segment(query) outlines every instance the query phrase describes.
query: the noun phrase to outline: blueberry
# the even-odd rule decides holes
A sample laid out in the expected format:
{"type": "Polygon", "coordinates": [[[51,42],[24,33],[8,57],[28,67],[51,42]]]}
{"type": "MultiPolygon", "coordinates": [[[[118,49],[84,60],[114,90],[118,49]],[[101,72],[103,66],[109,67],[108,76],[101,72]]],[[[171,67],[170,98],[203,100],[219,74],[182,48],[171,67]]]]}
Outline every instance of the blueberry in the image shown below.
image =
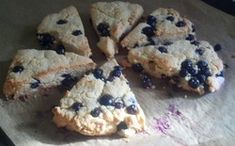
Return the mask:
{"type": "Polygon", "coordinates": [[[205,61],[201,60],[197,62],[197,65],[199,69],[203,69],[207,67],[208,67],[208,63],[205,61]]]}
{"type": "Polygon", "coordinates": [[[157,22],[157,21],[156,17],[149,15],[147,18],[147,25],[148,23],[151,27],[155,28],[155,26],[157,22]]]}
{"type": "Polygon", "coordinates": [[[96,79],[101,79],[102,81],[104,77],[103,76],[103,70],[99,68],[96,68],[93,72],[94,75],[96,79]]]}
{"type": "Polygon", "coordinates": [[[224,77],[224,71],[222,71],[218,74],[216,74],[216,77],[224,77]]]}
{"type": "Polygon", "coordinates": [[[172,22],[174,21],[174,17],[173,16],[169,16],[167,17],[166,18],[166,19],[172,22]]]}
{"type": "Polygon", "coordinates": [[[66,24],[68,21],[64,19],[61,19],[56,22],[56,23],[60,25],[62,24],[66,24]]]}
{"type": "Polygon", "coordinates": [[[166,47],[161,46],[157,48],[159,49],[158,50],[162,53],[168,53],[168,51],[166,47]]]}
{"type": "Polygon", "coordinates": [[[175,25],[178,27],[184,27],[186,25],[185,21],[178,21],[175,25]]]}
{"type": "Polygon", "coordinates": [[[181,68],[183,68],[187,70],[191,69],[192,67],[193,69],[193,64],[191,60],[188,59],[184,60],[181,64],[181,68]]]}
{"type": "Polygon", "coordinates": [[[190,43],[196,46],[199,46],[200,42],[199,42],[195,40],[190,43]]]}
{"type": "Polygon", "coordinates": [[[122,67],[118,65],[119,66],[114,66],[114,70],[121,70],[122,72],[123,68],[122,67]]]}
{"type": "Polygon", "coordinates": [[[76,112],[80,110],[81,107],[83,107],[83,104],[80,102],[76,102],[71,106],[72,108],[72,110],[73,108],[76,112]]]}
{"type": "Polygon", "coordinates": [[[180,71],[180,73],[179,73],[181,77],[185,77],[189,74],[188,70],[187,70],[184,68],[183,67],[180,71]]]}
{"type": "Polygon", "coordinates": [[[150,88],[154,85],[153,84],[150,77],[148,75],[144,74],[143,73],[142,80],[142,84],[143,88],[150,88]]]}
{"type": "Polygon", "coordinates": [[[203,55],[204,51],[203,49],[199,48],[194,51],[200,55],[203,55]]]}
{"type": "Polygon", "coordinates": [[[120,77],[122,73],[122,70],[119,70],[115,69],[111,72],[111,76],[116,77],[120,77]]]}
{"type": "Polygon", "coordinates": [[[195,76],[197,74],[197,70],[193,69],[195,68],[191,68],[187,70],[189,71],[188,72],[193,76],[195,76]]]}
{"type": "Polygon", "coordinates": [[[51,48],[55,40],[55,38],[48,33],[45,33],[41,34],[37,34],[37,38],[39,42],[39,43],[42,47],[51,48]]]}
{"type": "Polygon", "coordinates": [[[16,65],[18,66],[14,66],[12,70],[14,73],[21,73],[24,69],[24,67],[20,65],[16,65]]]}
{"type": "Polygon", "coordinates": [[[103,37],[110,36],[109,27],[110,26],[106,23],[100,23],[97,27],[98,33],[99,31],[100,36],[105,36],[103,37]]]}
{"type": "Polygon", "coordinates": [[[147,27],[149,26],[145,27],[142,29],[142,33],[146,35],[147,37],[151,37],[155,35],[154,30],[152,27],[147,27]]]}
{"type": "Polygon", "coordinates": [[[72,32],[72,35],[77,36],[82,34],[81,30],[76,30],[72,32]]]}
{"type": "Polygon", "coordinates": [[[209,68],[208,67],[206,68],[200,71],[202,72],[199,73],[203,74],[208,77],[209,76],[213,75],[212,74],[209,68]]]}
{"type": "Polygon", "coordinates": [[[115,108],[120,109],[124,107],[124,104],[121,102],[115,102],[114,105],[115,108]]]}
{"type": "Polygon", "coordinates": [[[216,51],[216,52],[221,50],[222,48],[222,46],[220,44],[216,44],[214,47],[214,51],[216,51]]]}
{"type": "Polygon", "coordinates": [[[73,77],[69,74],[65,74],[61,76],[65,78],[61,81],[61,87],[66,90],[70,90],[76,83],[77,82],[77,78],[75,77],[73,77]]]}
{"type": "Polygon", "coordinates": [[[199,80],[200,84],[204,84],[207,78],[205,75],[201,74],[197,74],[196,78],[199,80]]]}
{"type": "Polygon", "coordinates": [[[56,47],[55,50],[57,54],[59,54],[64,55],[65,53],[65,49],[63,45],[60,45],[56,47]]]}
{"type": "Polygon", "coordinates": [[[132,67],[135,72],[139,73],[143,71],[144,69],[140,63],[135,63],[137,64],[133,64],[132,67]]]}
{"type": "Polygon", "coordinates": [[[127,124],[123,121],[121,122],[117,125],[117,129],[118,131],[128,129],[128,128],[127,124]]]}
{"type": "Polygon", "coordinates": [[[196,30],[195,25],[192,25],[192,32],[195,32],[196,30]]]}
{"type": "Polygon", "coordinates": [[[128,113],[134,115],[136,114],[138,110],[136,105],[133,104],[131,105],[126,108],[127,112],[128,113]]]}
{"type": "Polygon", "coordinates": [[[193,88],[198,88],[200,84],[200,81],[196,78],[195,77],[191,78],[188,82],[189,86],[193,88]]]}
{"type": "Polygon", "coordinates": [[[37,88],[38,86],[39,88],[40,82],[41,84],[40,80],[36,79],[35,78],[36,81],[31,83],[30,87],[33,89],[37,88]]]}
{"type": "Polygon", "coordinates": [[[173,42],[166,41],[168,42],[164,42],[163,45],[168,46],[173,44],[173,42]]]}
{"type": "Polygon", "coordinates": [[[187,40],[191,41],[195,39],[194,35],[190,34],[186,37],[186,41],[187,40]]]}
{"type": "Polygon", "coordinates": [[[96,108],[94,109],[89,113],[94,117],[98,117],[100,115],[101,111],[101,109],[100,108],[96,108]]]}
{"type": "Polygon", "coordinates": [[[105,106],[109,106],[113,105],[113,101],[114,103],[113,99],[115,99],[110,95],[106,94],[108,95],[103,95],[103,96],[99,98],[99,102],[100,104],[105,106]]]}

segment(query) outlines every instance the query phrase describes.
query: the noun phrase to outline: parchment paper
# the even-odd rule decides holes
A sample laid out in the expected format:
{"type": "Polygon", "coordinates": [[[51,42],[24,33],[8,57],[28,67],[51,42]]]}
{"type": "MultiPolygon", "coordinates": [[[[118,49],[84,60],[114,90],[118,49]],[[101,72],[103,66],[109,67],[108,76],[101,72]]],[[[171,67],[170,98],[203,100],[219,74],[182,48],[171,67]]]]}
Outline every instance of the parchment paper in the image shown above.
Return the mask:
{"type": "MultiPolygon", "coordinates": [[[[125,72],[127,77],[146,115],[147,121],[147,127],[146,132],[141,133],[129,139],[122,139],[115,135],[108,137],[86,137],[74,132],[56,128],[52,120],[51,108],[58,103],[60,95],[54,96],[49,95],[41,98],[33,98],[25,102],[15,101],[5,101],[1,90],[0,109],[0,126],[12,140],[16,145],[25,146],[54,145],[77,145],[81,146],[92,145],[100,146],[113,145],[145,145],[149,146],[154,145],[219,145],[235,145],[235,86],[235,78],[234,74],[235,68],[235,47],[235,18],[207,5],[200,1],[194,0],[161,0],[141,0],[135,1],[144,7],[146,15],[157,8],[162,7],[170,7],[174,8],[187,17],[195,23],[198,37],[202,40],[208,40],[212,44],[221,43],[223,50],[217,53],[229,67],[225,69],[226,81],[220,91],[202,96],[200,96],[179,90],[172,87],[160,80],[156,80],[156,89],[151,89],[147,90],[140,87],[140,81],[137,74],[134,74],[129,68],[125,72]]],[[[105,61],[105,58],[95,45],[97,41],[97,37],[89,21],[89,5],[95,1],[87,0],[26,0],[22,1],[16,0],[1,0],[0,9],[0,89],[2,87],[10,61],[14,55],[17,49],[34,48],[39,48],[35,35],[35,30],[37,26],[41,21],[43,17],[50,13],[58,11],[70,5],[75,5],[78,9],[82,18],[91,47],[93,48],[94,60],[99,64],[105,61]]],[[[124,56],[126,52],[123,50],[121,54],[118,58],[124,56]]]]}

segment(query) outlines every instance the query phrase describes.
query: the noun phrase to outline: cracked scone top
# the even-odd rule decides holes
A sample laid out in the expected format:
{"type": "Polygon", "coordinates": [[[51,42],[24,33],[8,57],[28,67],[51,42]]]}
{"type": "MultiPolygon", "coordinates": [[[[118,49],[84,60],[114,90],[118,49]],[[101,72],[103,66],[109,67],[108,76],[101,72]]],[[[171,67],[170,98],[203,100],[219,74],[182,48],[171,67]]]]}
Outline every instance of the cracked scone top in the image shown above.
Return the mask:
{"type": "Polygon", "coordinates": [[[86,39],[84,28],[81,19],[77,10],[74,6],[69,6],[58,13],[54,13],[49,15],[44,18],[39,26],[38,25],[37,32],[37,38],[39,42],[42,47],[56,50],[58,52],[63,53],[64,51],[73,52],[77,54],[85,56],[89,56],[91,55],[91,51],[87,38],[86,39]]]}
{"type": "Polygon", "coordinates": [[[185,39],[186,38],[190,40],[194,39],[195,31],[194,24],[193,26],[192,22],[185,18],[180,16],[180,15],[176,10],[169,8],[170,9],[164,8],[159,8],[154,11],[147,17],[145,22],[140,23],[124,38],[121,42],[122,47],[129,49],[134,47],[138,47],[148,45],[152,45],[162,43],[169,43],[169,42],[181,39],[185,39]]]}
{"type": "Polygon", "coordinates": [[[60,86],[66,89],[70,89],[73,84],[75,84],[77,79],[87,71],[95,68],[95,63],[89,58],[72,53],[66,53],[63,55],[58,54],[52,50],[44,50],[27,49],[23,50],[19,50],[15,56],[9,68],[8,74],[5,82],[3,92],[7,98],[12,99],[21,98],[19,99],[25,98],[36,95],[40,95],[46,90],[53,87],[60,86]]]}
{"type": "Polygon", "coordinates": [[[93,25],[96,31],[99,36],[99,41],[97,45],[105,54],[107,58],[112,58],[118,51],[117,44],[120,40],[121,37],[126,33],[135,25],[142,15],[143,13],[143,9],[140,5],[127,2],[116,1],[114,2],[99,2],[92,4],[91,9],[91,17],[93,25]]]}
{"type": "Polygon", "coordinates": [[[128,82],[122,74],[122,69],[113,58],[102,66],[94,70],[93,73],[86,75],[62,98],[60,102],[60,106],[57,106],[53,109],[54,117],[53,119],[58,127],[65,127],[71,130],[76,131],[82,134],[92,136],[105,135],[109,135],[117,132],[125,137],[129,136],[138,132],[144,130],[145,124],[145,117],[143,112],[134,95],[129,86],[128,82]]]}
{"type": "Polygon", "coordinates": [[[165,77],[171,78],[171,81],[178,86],[186,90],[193,91],[202,94],[207,90],[213,92],[219,89],[221,85],[224,81],[223,68],[223,63],[222,61],[209,43],[205,41],[195,41],[191,42],[187,40],[178,40],[171,44],[163,45],[153,45],[131,49],[128,55],[128,60],[133,64],[141,64],[144,70],[148,73],[158,78],[165,77]]]}

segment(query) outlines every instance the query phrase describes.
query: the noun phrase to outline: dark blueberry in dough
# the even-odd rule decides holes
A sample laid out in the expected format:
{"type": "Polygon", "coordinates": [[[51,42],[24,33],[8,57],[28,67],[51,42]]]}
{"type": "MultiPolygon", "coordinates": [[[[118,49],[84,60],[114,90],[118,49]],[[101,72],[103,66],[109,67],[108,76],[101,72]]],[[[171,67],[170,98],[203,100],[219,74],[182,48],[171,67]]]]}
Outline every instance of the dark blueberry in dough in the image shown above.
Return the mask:
{"type": "Polygon", "coordinates": [[[201,74],[197,74],[196,78],[199,80],[200,84],[204,84],[207,78],[205,75],[201,74]]]}
{"type": "Polygon", "coordinates": [[[109,27],[110,26],[106,23],[100,23],[97,27],[97,31],[99,32],[100,36],[107,37],[105,36],[110,36],[109,27]]]}
{"type": "Polygon", "coordinates": [[[200,81],[196,78],[195,77],[191,78],[188,82],[189,86],[193,88],[198,88],[200,84],[200,81]]]}
{"type": "Polygon", "coordinates": [[[115,108],[120,109],[124,107],[124,104],[121,102],[115,102],[114,104],[115,108]]]}
{"type": "Polygon", "coordinates": [[[142,84],[143,88],[150,88],[154,85],[153,84],[150,77],[147,75],[143,75],[142,80],[142,84]]]}
{"type": "Polygon", "coordinates": [[[197,62],[197,65],[199,69],[203,69],[207,67],[208,67],[208,63],[205,61],[201,60],[197,62]]]}
{"type": "Polygon", "coordinates": [[[127,112],[128,113],[134,115],[136,114],[138,110],[136,105],[133,104],[131,105],[126,108],[127,112]]]}
{"type": "Polygon", "coordinates": [[[187,70],[191,69],[192,67],[193,69],[193,64],[191,60],[189,59],[184,60],[181,64],[181,68],[183,68],[187,70]]]}
{"type": "Polygon", "coordinates": [[[191,41],[195,39],[194,35],[190,34],[186,37],[186,41],[187,40],[191,41]]]}
{"type": "Polygon", "coordinates": [[[81,107],[83,107],[83,104],[80,102],[76,102],[71,106],[72,108],[72,110],[73,108],[76,112],[80,110],[81,107]]]}
{"type": "Polygon", "coordinates": [[[115,69],[111,72],[111,76],[116,77],[120,77],[122,73],[122,70],[116,69],[115,69]]]}
{"type": "Polygon", "coordinates": [[[199,42],[195,40],[190,43],[196,46],[199,46],[200,42],[199,42]]]}
{"type": "Polygon", "coordinates": [[[197,70],[193,68],[189,68],[191,69],[188,69],[188,72],[193,76],[195,76],[197,74],[197,70]]]}
{"type": "Polygon", "coordinates": [[[216,74],[216,77],[224,77],[224,71],[222,71],[218,74],[216,74]]]}
{"type": "Polygon", "coordinates": [[[181,77],[186,77],[189,73],[187,69],[183,68],[179,71],[181,72],[179,73],[181,77]]]}
{"type": "Polygon", "coordinates": [[[204,51],[203,49],[199,48],[195,50],[196,53],[200,55],[203,55],[204,51]]]}
{"type": "Polygon", "coordinates": [[[77,78],[75,77],[73,77],[69,74],[65,74],[61,76],[65,78],[61,81],[61,87],[66,90],[70,90],[76,83],[77,82],[77,78]]]}
{"type": "Polygon", "coordinates": [[[159,49],[158,50],[162,53],[168,53],[168,51],[166,47],[161,46],[157,48],[159,49]]]}
{"type": "Polygon", "coordinates": [[[118,131],[128,129],[128,128],[127,124],[123,121],[121,122],[117,125],[117,129],[118,131]]]}
{"type": "Polygon", "coordinates": [[[186,25],[185,21],[178,21],[175,25],[178,27],[184,27],[186,25]]]}
{"type": "Polygon", "coordinates": [[[98,117],[100,115],[101,111],[101,109],[100,108],[96,108],[94,109],[89,113],[94,117],[98,117]]]}
{"type": "Polygon", "coordinates": [[[21,73],[24,69],[24,67],[20,65],[16,65],[18,66],[14,66],[12,70],[14,73],[21,73]]]}
{"type": "Polygon", "coordinates": [[[36,79],[35,78],[35,82],[32,82],[30,86],[33,90],[34,89],[38,87],[39,87],[40,83],[41,83],[40,80],[36,79]]]}
{"type": "Polygon", "coordinates": [[[104,95],[99,98],[99,103],[102,105],[108,106],[112,106],[114,101],[113,100],[114,98],[110,95],[106,94],[108,95],[104,95]]]}
{"type": "Polygon", "coordinates": [[[144,69],[140,63],[135,63],[137,64],[133,64],[132,67],[135,72],[139,73],[143,71],[144,69]]]}
{"type": "Polygon", "coordinates": [[[151,27],[155,28],[155,26],[157,22],[157,21],[156,17],[149,15],[147,18],[147,25],[148,23],[151,27]]]}
{"type": "Polygon", "coordinates": [[[82,34],[81,30],[76,30],[72,32],[72,35],[77,36],[82,34]]]}
{"type": "Polygon", "coordinates": [[[195,32],[196,30],[195,25],[192,25],[192,32],[195,32]]]}
{"type": "Polygon", "coordinates": [[[101,79],[102,81],[104,77],[103,76],[103,70],[99,68],[96,68],[93,72],[94,75],[96,79],[101,79]]]}
{"type": "Polygon", "coordinates": [[[122,72],[123,68],[122,67],[118,65],[119,66],[114,66],[114,70],[121,70],[122,72]]]}
{"type": "Polygon", "coordinates": [[[172,22],[174,21],[174,17],[172,16],[167,16],[166,19],[172,22]]]}
{"type": "Polygon", "coordinates": [[[55,38],[48,33],[44,33],[42,34],[37,34],[37,38],[39,42],[39,44],[43,47],[47,48],[47,49],[52,47],[53,44],[55,40],[55,38]]]}
{"type": "Polygon", "coordinates": [[[222,46],[220,44],[216,44],[214,47],[214,51],[216,51],[216,52],[221,50],[222,48],[222,46]]]}
{"type": "Polygon", "coordinates": [[[208,77],[209,76],[213,75],[212,74],[209,68],[208,67],[206,68],[202,70],[201,69],[201,73],[208,77]]]}
{"type": "Polygon", "coordinates": [[[154,30],[152,27],[147,27],[149,26],[145,27],[142,29],[142,33],[146,35],[147,37],[151,37],[155,35],[154,30]]]}
{"type": "Polygon", "coordinates": [[[56,47],[55,50],[57,54],[59,54],[64,55],[65,53],[65,49],[63,45],[60,45],[56,47]]]}
{"type": "Polygon", "coordinates": [[[64,19],[61,19],[56,22],[58,25],[66,24],[68,21],[64,19]]]}
{"type": "Polygon", "coordinates": [[[163,45],[168,46],[173,44],[173,42],[167,41],[168,42],[164,42],[163,45]]]}

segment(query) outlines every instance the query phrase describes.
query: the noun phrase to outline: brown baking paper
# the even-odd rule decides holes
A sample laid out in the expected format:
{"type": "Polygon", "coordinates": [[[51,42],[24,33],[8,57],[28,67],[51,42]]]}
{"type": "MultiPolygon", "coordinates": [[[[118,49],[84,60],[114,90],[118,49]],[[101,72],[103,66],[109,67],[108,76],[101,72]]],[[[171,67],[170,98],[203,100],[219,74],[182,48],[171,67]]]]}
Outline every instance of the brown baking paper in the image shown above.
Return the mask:
{"type": "MultiPolygon", "coordinates": [[[[126,76],[146,115],[146,131],[128,139],[121,138],[116,135],[103,137],[91,137],[83,136],[77,133],[61,128],[56,128],[52,120],[51,108],[58,103],[61,94],[35,98],[30,99],[25,102],[17,101],[5,101],[1,90],[0,109],[0,126],[15,144],[21,146],[60,145],[76,145],[83,146],[92,145],[101,146],[116,145],[120,146],[127,145],[131,146],[138,145],[144,145],[148,146],[155,145],[161,145],[165,146],[170,145],[219,145],[235,145],[235,78],[234,74],[235,68],[235,19],[234,17],[209,6],[201,1],[191,0],[168,0],[162,1],[158,0],[140,0],[135,2],[141,4],[145,10],[145,15],[160,7],[172,7],[191,20],[196,26],[197,37],[202,40],[208,40],[212,45],[219,43],[223,46],[223,50],[218,53],[226,64],[225,75],[226,80],[220,91],[200,96],[174,88],[160,80],[155,80],[156,85],[156,89],[141,89],[137,73],[135,74],[129,69],[125,69],[126,76]]],[[[86,33],[93,51],[93,58],[99,65],[105,61],[105,58],[100,51],[96,48],[97,37],[89,21],[90,16],[89,11],[89,5],[95,1],[87,0],[42,0],[38,1],[26,0],[22,1],[16,0],[7,1],[3,0],[0,6],[0,67],[0,88],[2,88],[10,62],[17,49],[34,48],[39,48],[35,34],[36,27],[46,15],[60,10],[70,5],[75,5],[78,9],[84,24],[86,33]]],[[[121,50],[121,54],[117,58],[121,58],[126,55],[126,50],[121,50]]]]}

